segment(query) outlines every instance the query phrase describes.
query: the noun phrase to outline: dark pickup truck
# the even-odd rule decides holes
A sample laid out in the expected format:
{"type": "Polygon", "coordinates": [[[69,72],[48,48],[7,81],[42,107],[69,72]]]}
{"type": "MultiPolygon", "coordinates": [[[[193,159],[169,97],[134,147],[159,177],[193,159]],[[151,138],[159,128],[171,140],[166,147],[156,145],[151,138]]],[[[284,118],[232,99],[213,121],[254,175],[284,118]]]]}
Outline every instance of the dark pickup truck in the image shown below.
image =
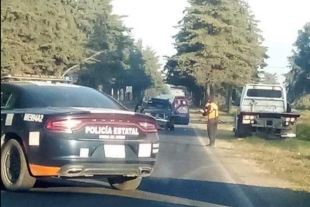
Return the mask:
{"type": "Polygon", "coordinates": [[[170,104],[169,100],[156,98],[152,98],[143,108],[141,112],[146,115],[148,115],[153,117],[156,119],[158,127],[161,128],[165,129],[174,130],[174,122],[172,109],[171,102],[170,104]]]}

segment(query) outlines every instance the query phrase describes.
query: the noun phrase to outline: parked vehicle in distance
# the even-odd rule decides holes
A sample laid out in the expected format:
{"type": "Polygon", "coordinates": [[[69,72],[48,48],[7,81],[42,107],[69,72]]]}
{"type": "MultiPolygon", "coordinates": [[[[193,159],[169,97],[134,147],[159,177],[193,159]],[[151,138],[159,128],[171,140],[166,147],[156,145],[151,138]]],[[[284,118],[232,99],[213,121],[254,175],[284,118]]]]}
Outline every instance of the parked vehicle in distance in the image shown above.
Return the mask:
{"type": "Polygon", "coordinates": [[[170,102],[172,106],[172,112],[174,119],[174,124],[177,125],[187,125],[189,124],[190,116],[189,109],[189,105],[188,101],[185,96],[176,96],[168,94],[164,94],[159,96],[156,98],[167,99],[170,101],[170,102]]]}
{"type": "Polygon", "coordinates": [[[296,137],[296,133],[295,133],[293,128],[297,121],[297,118],[301,116],[295,113],[291,113],[289,105],[287,101],[286,91],[283,85],[255,84],[246,84],[243,88],[238,111],[235,117],[235,126],[234,131],[236,137],[243,137],[248,136],[252,134],[259,133],[263,133],[280,136],[281,138],[296,137]]]}
{"type": "Polygon", "coordinates": [[[187,98],[183,96],[176,96],[174,99],[173,103],[173,107],[174,119],[175,124],[180,125],[188,125],[189,123],[190,116],[189,109],[189,104],[187,98]]]}
{"type": "Polygon", "coordinates": [[[121,190],[133,190],[138,187],[143,177],[149,176],[153,171],[159,147],[159,139],[156,121],[153,117],[131,112],[116,100],[91,88],[68,84],[56,83],[49,83],[45,81],[10,81],[5,82],[1,82],[1,180],[4,187],[9,191],[28,190],[32,188],[37,178],[55,177],[75,179],[83,177],[87,178],[96,176],[107,177],[111,187],[121,190]]]}

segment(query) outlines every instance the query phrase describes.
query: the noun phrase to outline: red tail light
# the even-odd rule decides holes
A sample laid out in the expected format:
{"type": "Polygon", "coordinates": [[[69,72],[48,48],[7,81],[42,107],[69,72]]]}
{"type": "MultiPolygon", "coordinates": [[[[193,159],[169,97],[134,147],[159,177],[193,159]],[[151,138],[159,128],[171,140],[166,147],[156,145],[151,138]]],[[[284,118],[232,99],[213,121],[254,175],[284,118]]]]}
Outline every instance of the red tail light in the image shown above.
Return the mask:
{"type": "Polygon", "coordinates": [[[147,132],[157,132],[157,125],[155,124],[150,123],[146,122],[139,122],[140,127],[147,132]]]}
{"type": "Polygon", "coordinates": [[[77,120],[66,119],[62,120],[51,120],[47,121],[46,128],[47,129],[53,131],[63,132],[67,132],[71,133],[71,132],[79,127],[82,122],[81,120],[77,120]]]}

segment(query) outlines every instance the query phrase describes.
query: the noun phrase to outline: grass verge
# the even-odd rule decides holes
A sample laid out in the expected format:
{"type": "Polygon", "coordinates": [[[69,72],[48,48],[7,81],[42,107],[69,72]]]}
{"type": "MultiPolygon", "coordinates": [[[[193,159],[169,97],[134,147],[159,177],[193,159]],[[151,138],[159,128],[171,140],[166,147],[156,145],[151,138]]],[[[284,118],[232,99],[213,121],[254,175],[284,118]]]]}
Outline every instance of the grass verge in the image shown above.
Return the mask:
{"type": "Polygon", "coordinates": [[[304,190],[310,192],[310,142],[302,140],[296,139],[274,140],[266,140],[260,137],[250,137],[243,139],[235,139],[232,134],[232,132],[224,129],[219,129],[219,137],[222,141],[230,143],[237,154],[241,153],[243,158],[252,160],[260,166],[265,169],[269,170],[271,174],[278,177],[290,181],[295,187],[296,185],[296,190],[304,190]]]}
{"type": "MultiPolygon", "coordinates": [[[[232,126],[224,126],[219,125],[219,129],[218,138],[225,142],[230,143],[234,150],[230,152],[239,154],[241,153],[243,158],[253,160],[260,166],[265,169],[269,170],[271,174],[278,177],[291,182],[296,188],[296,190],[304,190],[310,192],[310,142],[305,140],[309,140],[310,120],[310,111],[301,111],[301,119],[297,122],[299,123],[297,129],[299,138],[280,140],[266,140],[260,137],[251,137],[243,139],[235,139],[233,133],[231,130],[232,126]]],[[[232,119],[232,116],[222,114],[221,119],[232,119]]]]}
{"type": "Polygon", "coordinates": [[[310,141],[310,110],[305,110],[303,111],[299,111],[299,112],[301,116],[299,120],[298,121],[296,131],[297,129],[297,138],[301,140],[310,141]]]}
{"type": "Polygon", "coordinates": [[[270,171],[274,175],[291,182],[296,186],[296,190],[304,190],[310,192],[310,142],[294,139],[282,140],[278,140],[268,141],[261,138],[255,137],[251,137],[244,139],[233,139],[225,140],[232,144],[236,152],[242,152],[244,158],[253,160],[262,167],[270,171]]]}

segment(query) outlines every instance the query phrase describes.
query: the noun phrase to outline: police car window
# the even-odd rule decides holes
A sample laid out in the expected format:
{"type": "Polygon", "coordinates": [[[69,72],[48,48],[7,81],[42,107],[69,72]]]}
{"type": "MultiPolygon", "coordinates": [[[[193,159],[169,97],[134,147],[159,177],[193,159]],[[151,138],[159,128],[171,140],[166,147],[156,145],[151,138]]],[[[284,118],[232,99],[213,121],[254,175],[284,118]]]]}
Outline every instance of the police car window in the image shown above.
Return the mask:
{"type": "MultiPolygon", "coordinates": [[[[119,109],[123,110],[124,108],[117,104],[111,99],[107,96],[93,89],[81,87],[49,86],[42,86],[38,87],[32,87],[29,91],[33,98],[37,99],[41,103],[41,107],[83,107],[100,108],[119,109]]],[[[35,107],[39,107],[37,103],[35,107]]]]}
{"type": "Polygon", "coordinates": [[[12,108],[15,101],[15,99],[12,93],[13,92],[7,91],[1,91],[1,109],[10,109],[12,108]]]}
{"type": "Polygon", "coordinates": [[[1,91],[1,109],[4,109],[8,100],[8,99],[10,95],[9,93],[4,93],[6,92],[1,91]]]}

